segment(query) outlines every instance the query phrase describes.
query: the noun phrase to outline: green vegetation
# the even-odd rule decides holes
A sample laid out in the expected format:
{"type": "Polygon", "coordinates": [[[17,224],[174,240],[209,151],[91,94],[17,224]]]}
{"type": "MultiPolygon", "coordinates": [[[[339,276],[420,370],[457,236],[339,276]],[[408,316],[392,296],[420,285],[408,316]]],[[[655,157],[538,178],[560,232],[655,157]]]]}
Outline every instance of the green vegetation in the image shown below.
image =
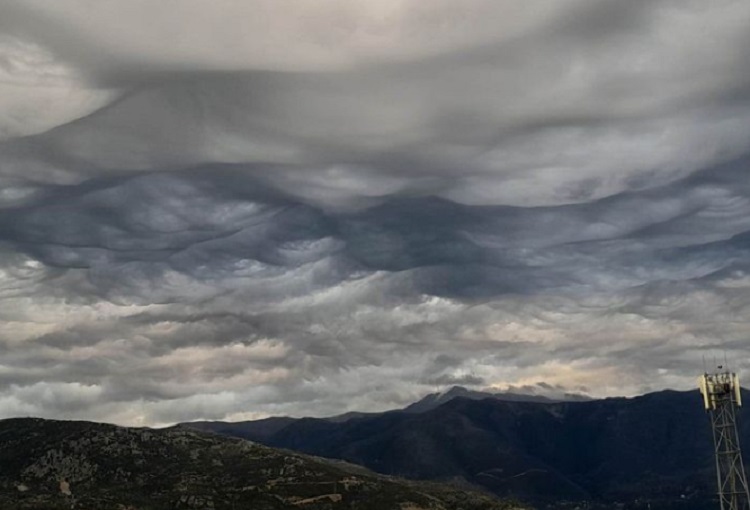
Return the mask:
{"type": "Polygon", "coordinates": [[[480,494],[441,485],[410,482],[371,473],[358,466],[301,455],[248,442],[179,428],[160,430],[127,428],[84,422],[63,422],[34,419],[0,420],[0,509],[159,510],[264,510],[297,508],[311,510],[327,509],[398,510],[507,510],[515,505],[480,494]]]}

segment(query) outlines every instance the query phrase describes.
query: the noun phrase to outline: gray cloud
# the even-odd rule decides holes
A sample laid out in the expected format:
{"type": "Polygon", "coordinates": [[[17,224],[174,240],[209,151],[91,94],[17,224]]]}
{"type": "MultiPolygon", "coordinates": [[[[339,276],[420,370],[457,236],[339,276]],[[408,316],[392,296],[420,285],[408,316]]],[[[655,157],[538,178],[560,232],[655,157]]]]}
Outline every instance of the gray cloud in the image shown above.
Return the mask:
{"type": "Polygon", "coordinates": [[[703,356],[726,349],[743,375],[749,313],[750,187],[746,178],[750,127],[747,23],[750,9],[738,2],[718,2],[707,8],[695,2],[573,2],[531,10],[525,2],[416,3],[298,2],[302,16],[269,2],[222,2],[209,9],[198,2],[111,4],[83,15],[80,2],[69,0],[51,6],[39,1],[0,1],[0,85],[12,108],[0,101],[0,346],[0,403],[5,415],[32,414],[154,424],[201,418],[252,418],[269,414],[320,415],[403,406],[439,385],[462,384],[553,395],[577,391],[599,396],[690,386],[703,356]],[[247,18],[246,9],[266,13],[254,31],[226,20],[247,18]],[[154,25],[138,23],[147,8],[154,25]]]}

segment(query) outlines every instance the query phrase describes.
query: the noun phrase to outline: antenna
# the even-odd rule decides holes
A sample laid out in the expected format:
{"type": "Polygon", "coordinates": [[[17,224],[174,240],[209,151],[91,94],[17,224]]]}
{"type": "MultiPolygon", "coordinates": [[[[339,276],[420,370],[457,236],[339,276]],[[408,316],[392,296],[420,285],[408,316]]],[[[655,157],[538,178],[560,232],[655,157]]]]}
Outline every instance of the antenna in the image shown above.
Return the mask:
{"type": "Polygon", "coordinates": [[[706,373],[698,380],[706,411],[710,414],[715,453],[718,493],[721,510],[750,510],[750,494],[742,460],[737,427],[736,411],[741,405],[741,397],[739,380],[736,374],[719,365],[717,371],[711,374],[706,373]]]}

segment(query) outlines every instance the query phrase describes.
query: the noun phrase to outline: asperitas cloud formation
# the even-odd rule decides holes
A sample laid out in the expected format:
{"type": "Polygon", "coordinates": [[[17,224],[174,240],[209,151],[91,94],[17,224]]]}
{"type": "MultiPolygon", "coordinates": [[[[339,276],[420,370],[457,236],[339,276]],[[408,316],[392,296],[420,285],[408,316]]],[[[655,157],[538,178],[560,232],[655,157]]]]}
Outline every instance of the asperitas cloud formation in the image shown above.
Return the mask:
{"type": "Polygon", "coordinates": [[[153,425],[196,419],[242,419],[274,415],[321,415],[394,408],[447,385],[606,396],[631,395],[662,388],[690,389],[705,357],[726,357],[741,376],[750,369],[750,178],[750,3],[727,0],[577,0],[539,3],[522,0],[288,0],[96,0],[0,0],[0,417],[31,415],[153,425]]]}

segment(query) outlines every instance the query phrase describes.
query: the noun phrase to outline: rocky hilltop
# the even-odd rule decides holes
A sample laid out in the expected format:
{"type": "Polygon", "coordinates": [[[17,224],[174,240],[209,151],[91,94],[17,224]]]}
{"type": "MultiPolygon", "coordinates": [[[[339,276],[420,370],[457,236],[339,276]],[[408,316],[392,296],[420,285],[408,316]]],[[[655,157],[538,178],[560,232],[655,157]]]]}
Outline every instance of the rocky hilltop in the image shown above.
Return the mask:
{"type": "Polygon", "coordinates": [[[497,510],[513,508],[513,504],[465,490],[430,484],[410,482],[374,474],[357,466],[284,451],[241,440],[180,428],[163,429],[127,428],[87,422],[67,422],[26,418],[0,420],[0,508],[7,510],[19,509],[146,510],[337,509],[408,510],[497,510]]]}

